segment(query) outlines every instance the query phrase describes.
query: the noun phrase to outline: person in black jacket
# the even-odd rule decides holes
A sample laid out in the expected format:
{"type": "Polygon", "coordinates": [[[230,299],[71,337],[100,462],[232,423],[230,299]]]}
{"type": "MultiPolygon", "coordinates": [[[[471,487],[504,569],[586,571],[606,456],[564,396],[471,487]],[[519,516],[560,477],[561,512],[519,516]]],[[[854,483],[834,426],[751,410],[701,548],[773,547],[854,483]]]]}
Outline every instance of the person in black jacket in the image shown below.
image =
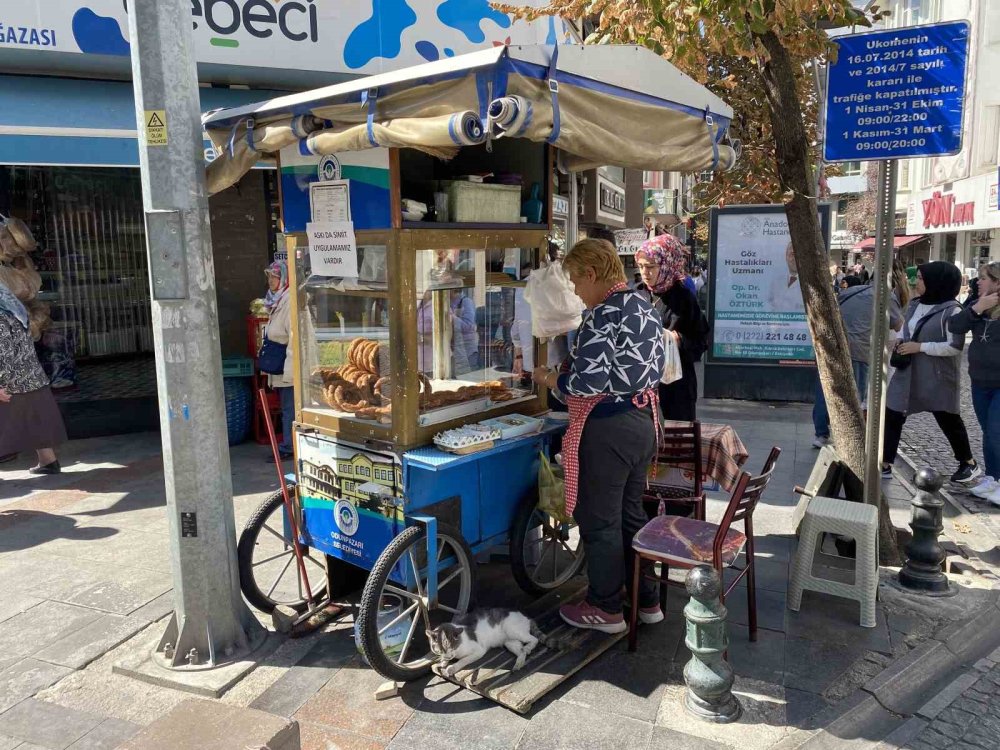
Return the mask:
{"type": "Polygon", "coordinates": [[[664,419],[690,422],[696,420],[697,378],[694,366],[704,352],[705,342],[701,310],[696,297],[683,283],[686,261],[686,249],[673,235],[663,234],[643,243],[635,257],[644,282],[651,292],[655,309],[660,312],[664,329],[673,337],[679,348],[682,370],[681,379],[667,385],[659,384],[659,396],[664,419]]]}

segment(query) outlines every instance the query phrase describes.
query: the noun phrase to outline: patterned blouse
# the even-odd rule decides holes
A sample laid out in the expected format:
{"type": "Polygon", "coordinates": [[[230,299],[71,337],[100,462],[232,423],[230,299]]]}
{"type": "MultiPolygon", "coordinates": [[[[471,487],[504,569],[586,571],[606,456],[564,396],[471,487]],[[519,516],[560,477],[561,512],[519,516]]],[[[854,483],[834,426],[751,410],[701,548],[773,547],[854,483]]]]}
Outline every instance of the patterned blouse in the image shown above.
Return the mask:
{"type": "Polygon", "coordinates": [[[27,331],[15,317],[5,311],[0,310],[0,387],[12,394],[22,394],[38,390],[49,385],[49,380],[39,362],[35,350],[34,344],[27,331]]]}
{"type": "Polygon", "coordinates": [[[611,295],[605,302],[585,312],[571,358],[570,371],[559,378],[558,389],[564,393],[580,396],[608,395],[610,403],[619,404],[631,402],[632,397],[659,384],[664,365],[663,329],[659,315],[643,295],[632,290],[611,295]]]}

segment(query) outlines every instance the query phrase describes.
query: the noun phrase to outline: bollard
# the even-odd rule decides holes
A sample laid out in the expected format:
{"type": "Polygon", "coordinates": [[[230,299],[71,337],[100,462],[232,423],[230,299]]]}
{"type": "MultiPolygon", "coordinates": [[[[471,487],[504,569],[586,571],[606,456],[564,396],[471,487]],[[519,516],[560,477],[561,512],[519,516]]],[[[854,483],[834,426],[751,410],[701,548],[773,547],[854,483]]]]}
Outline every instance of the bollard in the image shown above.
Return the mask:
{"type": "Polygon", "coordinates": [[[700,719],[714,723],[728,723],[738,720],[743,710],[731,691],[734,680],[733,670],[723,657],[729,645],[726,630],[726,608],[720,601],[721,581],[718,573],[711,566],[701,565],[692,569],[686,577],[685,586],[691,598],[683,611],[687,623],[686,646],[693,655],[682,671],[687,689],[685,703],[687,710],[700,719]]]}
{"type": "Polygon", "coordinates": [[[911,520],[912,538],[905,548],[906,561],[898,576],[899,583],[906,589],[928,593],[942,593],[949,591],[949,581],[941,569],[946,553],[938,541],[938,536],[943,530],[942,522],[944,503],[936,494],[943,484],[943,479],[938,473],[930,469],[922,469],[916,476],[915,483],[919,491],[912,500],[911,520]]]}

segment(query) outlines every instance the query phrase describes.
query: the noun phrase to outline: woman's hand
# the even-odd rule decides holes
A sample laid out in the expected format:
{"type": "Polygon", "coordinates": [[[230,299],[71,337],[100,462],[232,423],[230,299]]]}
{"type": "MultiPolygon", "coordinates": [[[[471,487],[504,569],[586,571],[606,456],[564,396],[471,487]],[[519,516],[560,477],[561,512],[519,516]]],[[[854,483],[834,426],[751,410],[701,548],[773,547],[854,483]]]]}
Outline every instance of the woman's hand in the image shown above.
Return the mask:
{"type": "Polygon", "coordinates": [[[549,387],[548,382],[550,375],[554,373],[550,368],[543,366],[539,366],[534,369],[532,373],[532,380],[537,384],[542,386],[549,387]]]}
{"type": "Polygon", "coordinates": [[[973,305],[972,309],[977,315],[981,315],[1000,304],[1000,293],[994,293],[980,297],[978,301],[973,305]]]}
{"type": "Polygon", "coordinates": [[[921,350],[921,345],[919,342],[907,341],[908,342],[903,342],[898,345],[896,351],[902,355],[907,355],[919,353],[921,350]]]}
{"type": "Polygon", "coordinates": [[[0,387],[0,403],[8,403],[11,399],[11,395],[4,389],[0,387]]]}

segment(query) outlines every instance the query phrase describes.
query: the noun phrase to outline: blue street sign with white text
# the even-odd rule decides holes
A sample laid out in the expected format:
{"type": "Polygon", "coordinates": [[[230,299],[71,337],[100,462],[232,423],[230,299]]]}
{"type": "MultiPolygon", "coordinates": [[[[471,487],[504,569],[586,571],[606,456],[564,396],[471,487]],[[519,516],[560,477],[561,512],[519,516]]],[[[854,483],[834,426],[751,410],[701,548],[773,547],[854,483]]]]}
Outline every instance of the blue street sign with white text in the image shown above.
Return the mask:
{"type": "Polygon", "coordinates": [[[954,154],[961,150],[965,84],[970,28],[967,20],[837,37],[839,50],[837,62],[830,66],[826,102],[826,135],[824,157],[827,162],[904,158],[954,154]]]}

